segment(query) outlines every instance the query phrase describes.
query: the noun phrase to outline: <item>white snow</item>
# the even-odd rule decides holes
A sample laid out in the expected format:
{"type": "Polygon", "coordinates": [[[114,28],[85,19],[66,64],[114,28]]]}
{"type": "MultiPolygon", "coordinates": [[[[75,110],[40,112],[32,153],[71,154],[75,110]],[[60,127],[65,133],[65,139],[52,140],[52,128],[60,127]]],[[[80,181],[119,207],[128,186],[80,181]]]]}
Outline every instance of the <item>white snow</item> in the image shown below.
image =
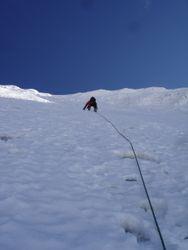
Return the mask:
{"type": "Polygon", "coordinates": [[[52,95],[45,93],[41,93],[36,90],[32,89],[30,89],[24,90],[16,86],[12,85],[0,85],[0,97],[9,98],[20,99],[24,100],[28,100],[42,102],[49,102],[49,101],[40,97],[48,97],[52,95]]]}
{"type": "Polygon", "coordinates": [[[149,250],[158,250],[162,249],[145,195],[135,161],[132,155],[130,146],[120,137],[110,125],[94,112],[81,110],[87,99],[93,95],[97,98],[100,113],[104,115],[114,123],[132,142],[138,154],[138,158],[166,245],[168,250],[188,250],[188,244],[188,141],[188,88],[169,90],[162,88],[150,88],[134,90],[126,89],[112,91],[100,90],[72,95],[56,96],[40,93],[34,90],[24,90],[14,86],[4,86],[0,87],[0,246],[1,250],[149,250]]]}

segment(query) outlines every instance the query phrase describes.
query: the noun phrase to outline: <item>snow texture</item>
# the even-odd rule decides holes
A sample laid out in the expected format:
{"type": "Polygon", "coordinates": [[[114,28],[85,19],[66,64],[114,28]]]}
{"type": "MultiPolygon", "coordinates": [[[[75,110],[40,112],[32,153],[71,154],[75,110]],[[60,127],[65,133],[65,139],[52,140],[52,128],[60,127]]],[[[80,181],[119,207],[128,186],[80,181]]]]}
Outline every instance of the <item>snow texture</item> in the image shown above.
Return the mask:
{"type": "Polygon", "coordinates": [[[32,89],[24,90],[16,86],[12,85],[0,85],[0,97],[8,98],[12,98],[19,99],[35,101],[42,102],[49,102],[49,101],[41,97],[47,97],[52,95],[45,93],[40,93],[36,90],[32,89]]]}
{"type": "Polygon", "coordinates": [[[188,164],[188,88],[169,90],[162,88],[152,88],[135,90],[125,89],[114,91],[99,90],[80,94],[55,96],[41,93],[35,90],[24,90],[14,86],[0,86],[0,210],[0,250],[7,250],[148,250],[158,250],[162,249],[161,245],[146,198],[136,164],[129,145],[116,132],[109,124],[94,112],[81,110],[86,102],[93,94],[97,99],[100,113],[104,115],[114,123],[132,142],[139,157],[138,158],[165,243],[168,250],[188,250],[188,164]]]}

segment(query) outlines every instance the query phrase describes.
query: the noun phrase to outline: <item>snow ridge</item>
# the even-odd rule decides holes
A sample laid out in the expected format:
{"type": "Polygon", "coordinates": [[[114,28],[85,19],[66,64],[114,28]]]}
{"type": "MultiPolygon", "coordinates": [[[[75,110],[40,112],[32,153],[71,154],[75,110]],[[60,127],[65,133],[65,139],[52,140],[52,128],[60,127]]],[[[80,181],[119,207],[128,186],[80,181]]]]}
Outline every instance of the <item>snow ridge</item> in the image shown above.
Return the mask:
{"type": "MultiPolygon", "coordinates": [[[[171,89],[167,89],[162,87],[148,87],[150,88],[136,89],[130,89],[126,88],[118,90],[102,90],[104,89],[99,90],[91,91],[83,93],[79,93],[66,95],[59,95],[62,99],[66,99],[80,102],[82,99],[83,101],[93,95],[100,99],[101,104],[102,103],[116,105],[120,105],[125,107],[136,106],[144,106],[142,107],[153,106],[160,107],[169,106],[172,108],[188,108],[188,88],[171,89]]],[[[16,86],[12,85],[0,85],[0,97],[27,100],[35,101],[40,102],[49,102],[48,97],[52,96],[51,94],[38,92],[37,90],[33,89],[22,89],[16,86]]]]}
{"type": "Polygon", "coordinates": [[[170,89],[168,89],[160,87],[149,87],[151,88],[135,89],[128,89],[126,88],[118,90],[111,90],[113,91],[105,90],[100,90],[92,91],[84,93],[80,93],[72,95],[72,99],[78,98],[78,99],[82,98],[83,99],[85,98],[93,95],[100,99],[101,102],[108,104],[119,105],[123,105],[127,107],[136,106],[141,106],[145,107],[150,106],[161,107],[168,106],[174,108],[179,108],[188,107],[188,88],[170,89]]]}
{"type": "Polygon", "coordinates": [[[50,102],[42,97],[48,97],[52,95],[45,93],[41,93],[36,90],[32,89],[22,89],[16,86],[12,85],[0,85],[0,97],[7,98],[19,99],[26,100],[34,101],[39,102],[43,102],[45,103],[50,102]]]}

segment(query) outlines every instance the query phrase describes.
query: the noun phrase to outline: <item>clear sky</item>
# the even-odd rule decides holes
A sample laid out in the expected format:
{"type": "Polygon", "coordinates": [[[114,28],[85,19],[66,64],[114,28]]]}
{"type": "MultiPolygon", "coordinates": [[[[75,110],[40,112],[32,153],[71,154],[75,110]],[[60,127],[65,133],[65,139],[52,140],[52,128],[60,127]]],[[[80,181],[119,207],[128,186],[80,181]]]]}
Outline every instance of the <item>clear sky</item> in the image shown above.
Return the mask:
{"type": "Polygon", "coordinates": [[[151,86],[163,86],[169,88],[188,87],[188,0],[0,0],[0,84],[14,84],[26,88],[34,88],[40,91],[63,94],[99,89],[140,88],[151,86]]]}

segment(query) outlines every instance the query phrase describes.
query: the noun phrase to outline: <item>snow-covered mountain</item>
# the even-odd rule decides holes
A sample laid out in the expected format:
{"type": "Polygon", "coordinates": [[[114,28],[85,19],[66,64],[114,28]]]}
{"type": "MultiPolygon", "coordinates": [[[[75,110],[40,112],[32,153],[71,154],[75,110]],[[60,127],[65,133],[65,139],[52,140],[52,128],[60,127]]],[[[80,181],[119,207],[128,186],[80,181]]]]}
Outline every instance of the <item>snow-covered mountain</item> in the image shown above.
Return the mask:
{"type": "Polygon", "coordinates": [[[159,237],[156,230],[146,198],[131,148],[99,114],[103,115],[112,121],[132,142],[135,148],[167,249],[172,250],[188,250],[188,244],[188,153],[188,88],[169,90],[163,88],[125,89],[113,91],[101,90],[70,95],[53,95],[40,93],[35,90],[24,90],[14,86],[0,85],[0,172],[0,249],[5,250],[141,250],[158,250],[162,249],[159,237]],[[99,108],[98,113],[81,110],[90,96],[96,96],[99,108]]]}
{"type": "Polygon", "coordinates": [[[0,85],[0,97],[9,98],[20,99],[24,100],[28,100],[42,102],[48,102],[47,100],[42,97],[48,97],[52,95],[45,93],[41,93],[36,90],[32,89],[22,89],[16,86],[12,85],[0,85]]]}
{"type": "MultiPolygon", "coordinates": [[[[124,89],[111,91],[107,90],[99,90],[82,93],[80,93],[69,95],[60,96],[61,99],[66,99],[77,102],[83,101],[93,95],[100,99],[100,101],[105,103],[106,105],[110,104],[131,106],[157,106],[161,107],[163,105],[170,105],[172,108],[177,107],[181,107],[185,106],[187,109],[188,103],[188,88],[170,89],[166,89],[162,87],[149,87],[151,88],[139,89],[124,89]]],[[[22,89],[16,86],[12,85],[0,85],[0,97],[20,99],[27,100],[42,102],[49,102],[47,97],[52,97],[52,95],[47,93],[41,93],[36,90],[32,89],[22,89]]]]}
{"type": "Polygon", "coordinates": [[[93,91],[85,93],[80,93],[73,95],[73,99],[78,98],[78,102],[81,98],[85,99],[86,95],[90,96],[93,95],[99,98],[100,98],[100,102],[104,100],[105,104],[110,104],[128,106],[151,106],[149,105],[156,106],[162,106],[169,105],[173,108],[175,107],[188,106],[188,88],[183,88],[171,90],[172,89],[167,89],[160,87],[149,87],[151,88],[139,89],[124,89],[112,91],[102,90],[93,91]]]}

